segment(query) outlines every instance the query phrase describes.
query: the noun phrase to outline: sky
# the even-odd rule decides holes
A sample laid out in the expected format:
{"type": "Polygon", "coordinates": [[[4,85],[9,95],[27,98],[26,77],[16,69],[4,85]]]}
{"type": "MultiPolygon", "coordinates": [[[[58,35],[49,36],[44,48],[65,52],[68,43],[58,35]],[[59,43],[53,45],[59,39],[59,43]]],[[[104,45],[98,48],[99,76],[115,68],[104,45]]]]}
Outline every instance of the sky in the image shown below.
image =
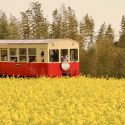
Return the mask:
{"type": "MultiPolygon", "coordinates": [[[[73,10],[74,8],[77,17],[79,21],[83,19],[83,17],[87,14],[93,18],[95,22],[95,29],[97,30],[100,28],[101,24],[105,22],[108,26],[108,24],[112,24],[112,26],[115,30],[117,34],[120,30],[120,25],[121,19],[123,14],[125,14],[125,0],[37,0],[38,1],[42,4],[42,9],[44,10],[44,14],[50,22],[52,18],[52,11],[59,8],[64,3],[66,6],[70,6],[73,10]]],[[[20,18],[20,12],[25,10],[28,9],[31,2],[35,2],[36,0],[0,0],[0,11],[1,9],[9,16],[11,12],[11,14],[19,18],[20,18]]]]}

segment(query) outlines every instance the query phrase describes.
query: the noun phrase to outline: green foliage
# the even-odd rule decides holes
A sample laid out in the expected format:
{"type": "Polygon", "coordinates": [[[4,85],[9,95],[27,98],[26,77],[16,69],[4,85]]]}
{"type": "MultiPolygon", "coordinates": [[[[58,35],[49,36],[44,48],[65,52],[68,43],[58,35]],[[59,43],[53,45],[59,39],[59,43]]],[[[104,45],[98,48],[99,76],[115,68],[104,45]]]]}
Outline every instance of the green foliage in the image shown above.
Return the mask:
{"type": "Polygon", "coordinates": [[[31,7],[31,23],[32,27],[31,25],[32,29],[32,32],[33,38],[38,39],[43,38],[47,38],[48,36],[48,24],[46,19],[43,15],[43,10],[41,8],[41,3],[37,2],[32,2],[31,7]]]}
{"type": "Polygon", "coordinates": [[[125,50],[114,46],[114,36],[115,38],[114,32],[110,24],[109,26],[108,24],[107,28],[105,24],[106,23],[102,24],[98,33],[97,38],[95,43],[91,48],[87,50],[85,54],[83,64],[82,62],[83,68],[83,73],[87,75],[97,76],[102,77],[100,76],[107,77],[125,77],[125,50]]]}
{"type": "Polygon", "coordinates": [[[96,41],[101,41],[105,40],[106,36],[105,37],[106,33],[106,27],[105,23],[103,23],[100,28],[98,34],[96,38],[96,41]]]}
{"type": "Polygon", "coordinates": [[[94,38],[94,21],[91,17],[87,16],[89,15],[87,14],[80,23],[80,29],[79,27],[80,36],[84,46],[83,47],[87,49],[90,48],[93,42],[94,38]]]}
{"type": "Polygon", "coordinates": [[[19,39],[20,37],[20,28],[19,23],[16,18],[17,17],[15,17],[11,15],[10,14],[9,26],[9,30],[10,34],[9,39],[19,39]]]}
{"type": "Polygon", "coordinates": [[[5,13],[6,12],[0,11],[0,39],[7,39],[9,35],[9,27],[7,17],[5,13]]]}
{"type": "Polygon", "coordinates": [[[30,14],[31,12],[32,11],[28,10],[24,12],[21,12],[21,27],[20,25],[21,29],[21,35],[22,39],[29,39],[31,34],[31,26],[30,26],[31,24],[30,19],[30,14]]]}
{"type": "Polygon", "coordinates": [[[30,8],[24,12],[21,12],[21,18],[22,16],[21,21],[21,35],[23,39],[33,39],[48,38],[48,23],[46,19],[43,15],[43,10],[41,8],[41,3],[37,2],[32,2],[30,8]]]}
{"type": "Polygon", "coordinates": [[[60,11],[62,12],[60,12],[62,16],[62,25],[61,23],[62,27],[61,25],[61,31],[62,33],[61,34],[62,38],[67,38],[68,36],[68,14],[67,9],[65,5],[66,4],[62,4],[60,11]]]}
{"type": "Polygon", "coordinates": [[[59,14],[57,9],[55,10],[54,10],[52,15],[53,17],[53,21],[51,25],[51,30],[50,34],[51,38],[61,38],[62,36],[61,37],[62,33],[61,35],[62,23],[62,18],[60,12],[59,14]]]}
{"type": "Polygon", "coordinates": [[[122,34],[125,33],[125,16],[123,14],[121,24],[121,32],[122,34]]]}
{"type": "Polygon", "coordinates": [[[68,24],[68,38],[75,39],[73,40],[78,40],[78,23],[76,19],[75,13],[73,9],[70,8],[72,7],[68,7],[68,12],[67,10],[68,18],[67,16],[68,24]]]}
{"type": "Polygon", "coordinates": [[[51,32],[50,34],[51,38],[70,38],[76,40],[80,39],[79,38],[78,28],[78,24],[75,14],[74,10],[69,7],[67,9],[66,6],[63,4],[60,9],[60,11],[57,9],[54,10],[52,15],[53,17],[53,21],[50,28],[51,28],[51,32]]]}
{"type": "Polygon", "coordinates": [[[119,40],[119,47],[124,48],[125,48],[125,18],[123,14],[121,24],[121,32],[119,40]]]}
{"type": "Polygon", "coordinates": [[[120,36],[119,43],[119,47],[124,48],[125,48],[125,34],[121,34],[120,36]]]}
{"type": "Polygon", "coordinates": [[[113,43],[114,41],[115,36],[114,31],[111,26],[111,25],[112,24],[108,25],[106,32],[106,35],[105,33],[107,41],[109,41],[113,43]]]}

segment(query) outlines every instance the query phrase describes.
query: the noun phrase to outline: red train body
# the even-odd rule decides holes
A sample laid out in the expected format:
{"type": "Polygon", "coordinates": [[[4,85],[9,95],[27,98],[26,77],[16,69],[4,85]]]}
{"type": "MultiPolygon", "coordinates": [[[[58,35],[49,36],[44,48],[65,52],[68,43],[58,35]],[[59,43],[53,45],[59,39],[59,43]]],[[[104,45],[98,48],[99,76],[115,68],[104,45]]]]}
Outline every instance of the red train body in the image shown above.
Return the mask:
{"type": "Polygon", "coordinates": [[[78,76],[79,74],[79,62],[72,63],[68,63],[70,64],[70,69],[67,71],[63,71],[63,69],[61,67],[61,63],[21,63],[15,62],[17,63],[9,62],[0,62],[0,75],[18,76],[37,76],[35,77],[40,76],[60,76],[68,74],[68,75],[73,76],[78,76]]]}

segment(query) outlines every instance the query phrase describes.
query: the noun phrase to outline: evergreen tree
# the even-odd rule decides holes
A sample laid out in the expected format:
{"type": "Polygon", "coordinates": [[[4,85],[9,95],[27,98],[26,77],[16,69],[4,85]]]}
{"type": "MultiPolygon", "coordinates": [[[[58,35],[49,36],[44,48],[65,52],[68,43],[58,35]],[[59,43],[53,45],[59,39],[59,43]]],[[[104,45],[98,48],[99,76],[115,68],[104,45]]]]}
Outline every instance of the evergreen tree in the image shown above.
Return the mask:
{"type": "Polygon", "coordinates": [[[121,24],[121,31],[119,41],[119,47],[124,48],[125,48],[125,18],[123,14],[121,24]]]}
{"type": "Polygon", "coordinates": [[[121,32],[122,34],[125,33],[125,16],[123,14],[121,24],[121,32]]]}
{"type": "Polygon", "coordinates": [[[8,20],[6,15],[5,12],[1,11],[0,12],[0,39],[8,39],[9,35],[9,29],[8,20]]]}
{"type": "Polygon", "coordinates": [[[61,17],[62,17],[61,26],[61,34],[62,38],[68,38],[68,14],[67,9],[65,5],[66,4],[62,4],[60,11],[61,17]]]}
{"type": "Polygon", "coordinates": [[[99,30],[98,34],[96,38],[96,42],[100,41],[104,41],[106,38],[105,34],[106,36],[106,26],[104,22],[101,26],[101,28],[99,30]]]}
{"type": "Polygon", "coordinates": [[[53,21],[51,25],[51,31],[50,35],[51,33],[51,38],[61,38],[62,37],[61,34],[62,36],[61,32],[62,34],[61,28],[62,24],[61,20],[62,22],[61,14],[59,14],[57,9],[54,11],[53,12],[52,16],[53,14],[53,21]]]}
{"type": "Polygon", "coordinates": [[[31,12],[32,12],[31,16],[32,20],[31,19],[32,23],[32,32],[33,38],[38,39],[43,38],[47,38],[48,36],[48,24],[46,19],[43,15],[43,10],[41,8],[41,4],[38,2],[33,2],[31,6],[31,12]]]}
{"type": "Polygon", "coordinates": [[[83,75],[83,72],[85,75],[86,69],[85,61],[87,56],[86,57],[86,52],[84,48],[83,47],[83,43],[80,39],[78,42],[79,42],[79,52],[80,66],[80,71],[83,75]]]}
{"type": "Polygon", "coordinates": [[[111,25],[112,24],[108,25],[106,32],[106,35],[105,33],[107,41],[111,42],[113,44],[115,36],[114,31],[111,26],[111,25]]]}
{"type": "Polygon", "coordinates": [[[114,33],[112,27],[111,29],[111,25],[110,25],[106,28],[105,22],[104,24],[102,24],[97,37],[96,46],[96,70],[97,76],[112,76],[114,67],[114,61],[115,55],[113,55],[115,52],[113,44],[114,40],[114,33]]]}
{"type": "Polygon", "coordinates": [[[119,47],[124,48],[125,48],[125,34],[121,34],[119,40],[119,47]]]}
{"type": "Polygon", "coordinates": [[[28,10],[24,12],[21,12],[21,25],[20,23],[21,31],[21,38],[24,39],[30,39],[31,37],[31,27],[30,16],[31,12],[32,11],[28,10]]]}
{"type": "Polygon", "coordinates": [[[78,28],[78,24],[75,14],[74,10],[69,7],[68,8],[68,12],[67,10],[68,16],[67,18],[68,20],[67,24],[68,22],[68,38],[75,39],[73,40],[78,40],[79,39],[78,28]]]}
{"type": "Polygon", "coordinates": [[[91,17],[87,16],[89,15],[87,14],[80,23],[80,33],[81,41],[82,41],[84,46],[83,47],[87,49],[90,48],[93,42],[94,38],[94,21],[91,17]]]}
{"type": "Polygon", "coordinates": [[[19,34],[20,30],[19,27],[19,23],[16,18],[17,17],[15,17],[11,15],[10,16],[9,24],[9,28],[10,34],[9,39],[19,39],[20,37],[20,32],[19,34]]]}
{"type": "Polygon", "coordinates": [[[78,40],[79,36],[78,31],[78,22],[77,22],[74,10],[69,7],[67,9],[64,3],[59,10],[55,9],[57,10],[53,11],[53,21],[51,27],[51,34],[53,37],[54,38],[70,38],[76,40],[78,40]]]}
{"type": "Polygon", "coordinates": [[[115,52],[113,54],[115,58],[114,59],[114,63],[113,76],[116,76],[118,78],[125,77],[125,62],[124,64],[125,60],[125,49],[123,48],[115,47],[115,52]]]}
{"type": "Polygon", "coordinates": [[[93,72],[95,72],[94,68],[95,62],[94,64],[95,60],[95,50],[96,49],[92,48],[92,45],[94,37],[94,21],[91,17],[90,18],[87,14],[80,23],[79,27],[80,37],[80,65],[81,65],[80,67],[82,72],[87,75],[94,74],[92,75],[96,74],[93,72]]]}

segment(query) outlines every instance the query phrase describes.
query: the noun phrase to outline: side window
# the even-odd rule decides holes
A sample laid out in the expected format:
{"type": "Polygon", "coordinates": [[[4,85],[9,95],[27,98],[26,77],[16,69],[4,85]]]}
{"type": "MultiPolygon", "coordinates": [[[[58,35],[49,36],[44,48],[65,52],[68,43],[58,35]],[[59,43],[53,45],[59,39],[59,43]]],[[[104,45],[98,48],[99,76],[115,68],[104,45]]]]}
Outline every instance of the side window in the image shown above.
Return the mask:
{"type": "Polygon", "coordinates": [[[57,49],[53,49],[49,50],[49,61],[52,62],[58,62],[59,60],[59,50],[57,49]]]}
{"type": "Polygon", "coordinates": [[[6,49],[1,49],[1,56],[0,54],[1,58],[1,61],[8,61],[8,50],[6,49]]]}
{"type": "Polygon", "coordinates": [[[45,55],[44,51],[41,51],[40,55],[41,59],[41,62],[44,62],[45,61],[44,57],[45,55]]]}
{"type": "Polygon", "coordinates": [[[23,61],[21,62],[26,61],[27,61],[27,49],[25,48],[19,48],[19,61],[23,61]]]}
{"type": "Polygon", "coordinates": [[[17,62],[17,49],[15,48],[10,48],[10,61],[17,62]]]}
{"type": "Polygon", "coordinates": [[[29,62],[36,62],[36,48],[28,48],[28,52],[29,62]]]}
{"type": "Polygon", "coordinates": [[[70,49],[70,61],[78,61],[78,49],[70,49]]]}
{"type": "Polygon", "coordinates": [[[60,51],[61,55],[61,62],[66,61],[68,61],[68,49],[61,49],[61,53],[60,51]]]}

